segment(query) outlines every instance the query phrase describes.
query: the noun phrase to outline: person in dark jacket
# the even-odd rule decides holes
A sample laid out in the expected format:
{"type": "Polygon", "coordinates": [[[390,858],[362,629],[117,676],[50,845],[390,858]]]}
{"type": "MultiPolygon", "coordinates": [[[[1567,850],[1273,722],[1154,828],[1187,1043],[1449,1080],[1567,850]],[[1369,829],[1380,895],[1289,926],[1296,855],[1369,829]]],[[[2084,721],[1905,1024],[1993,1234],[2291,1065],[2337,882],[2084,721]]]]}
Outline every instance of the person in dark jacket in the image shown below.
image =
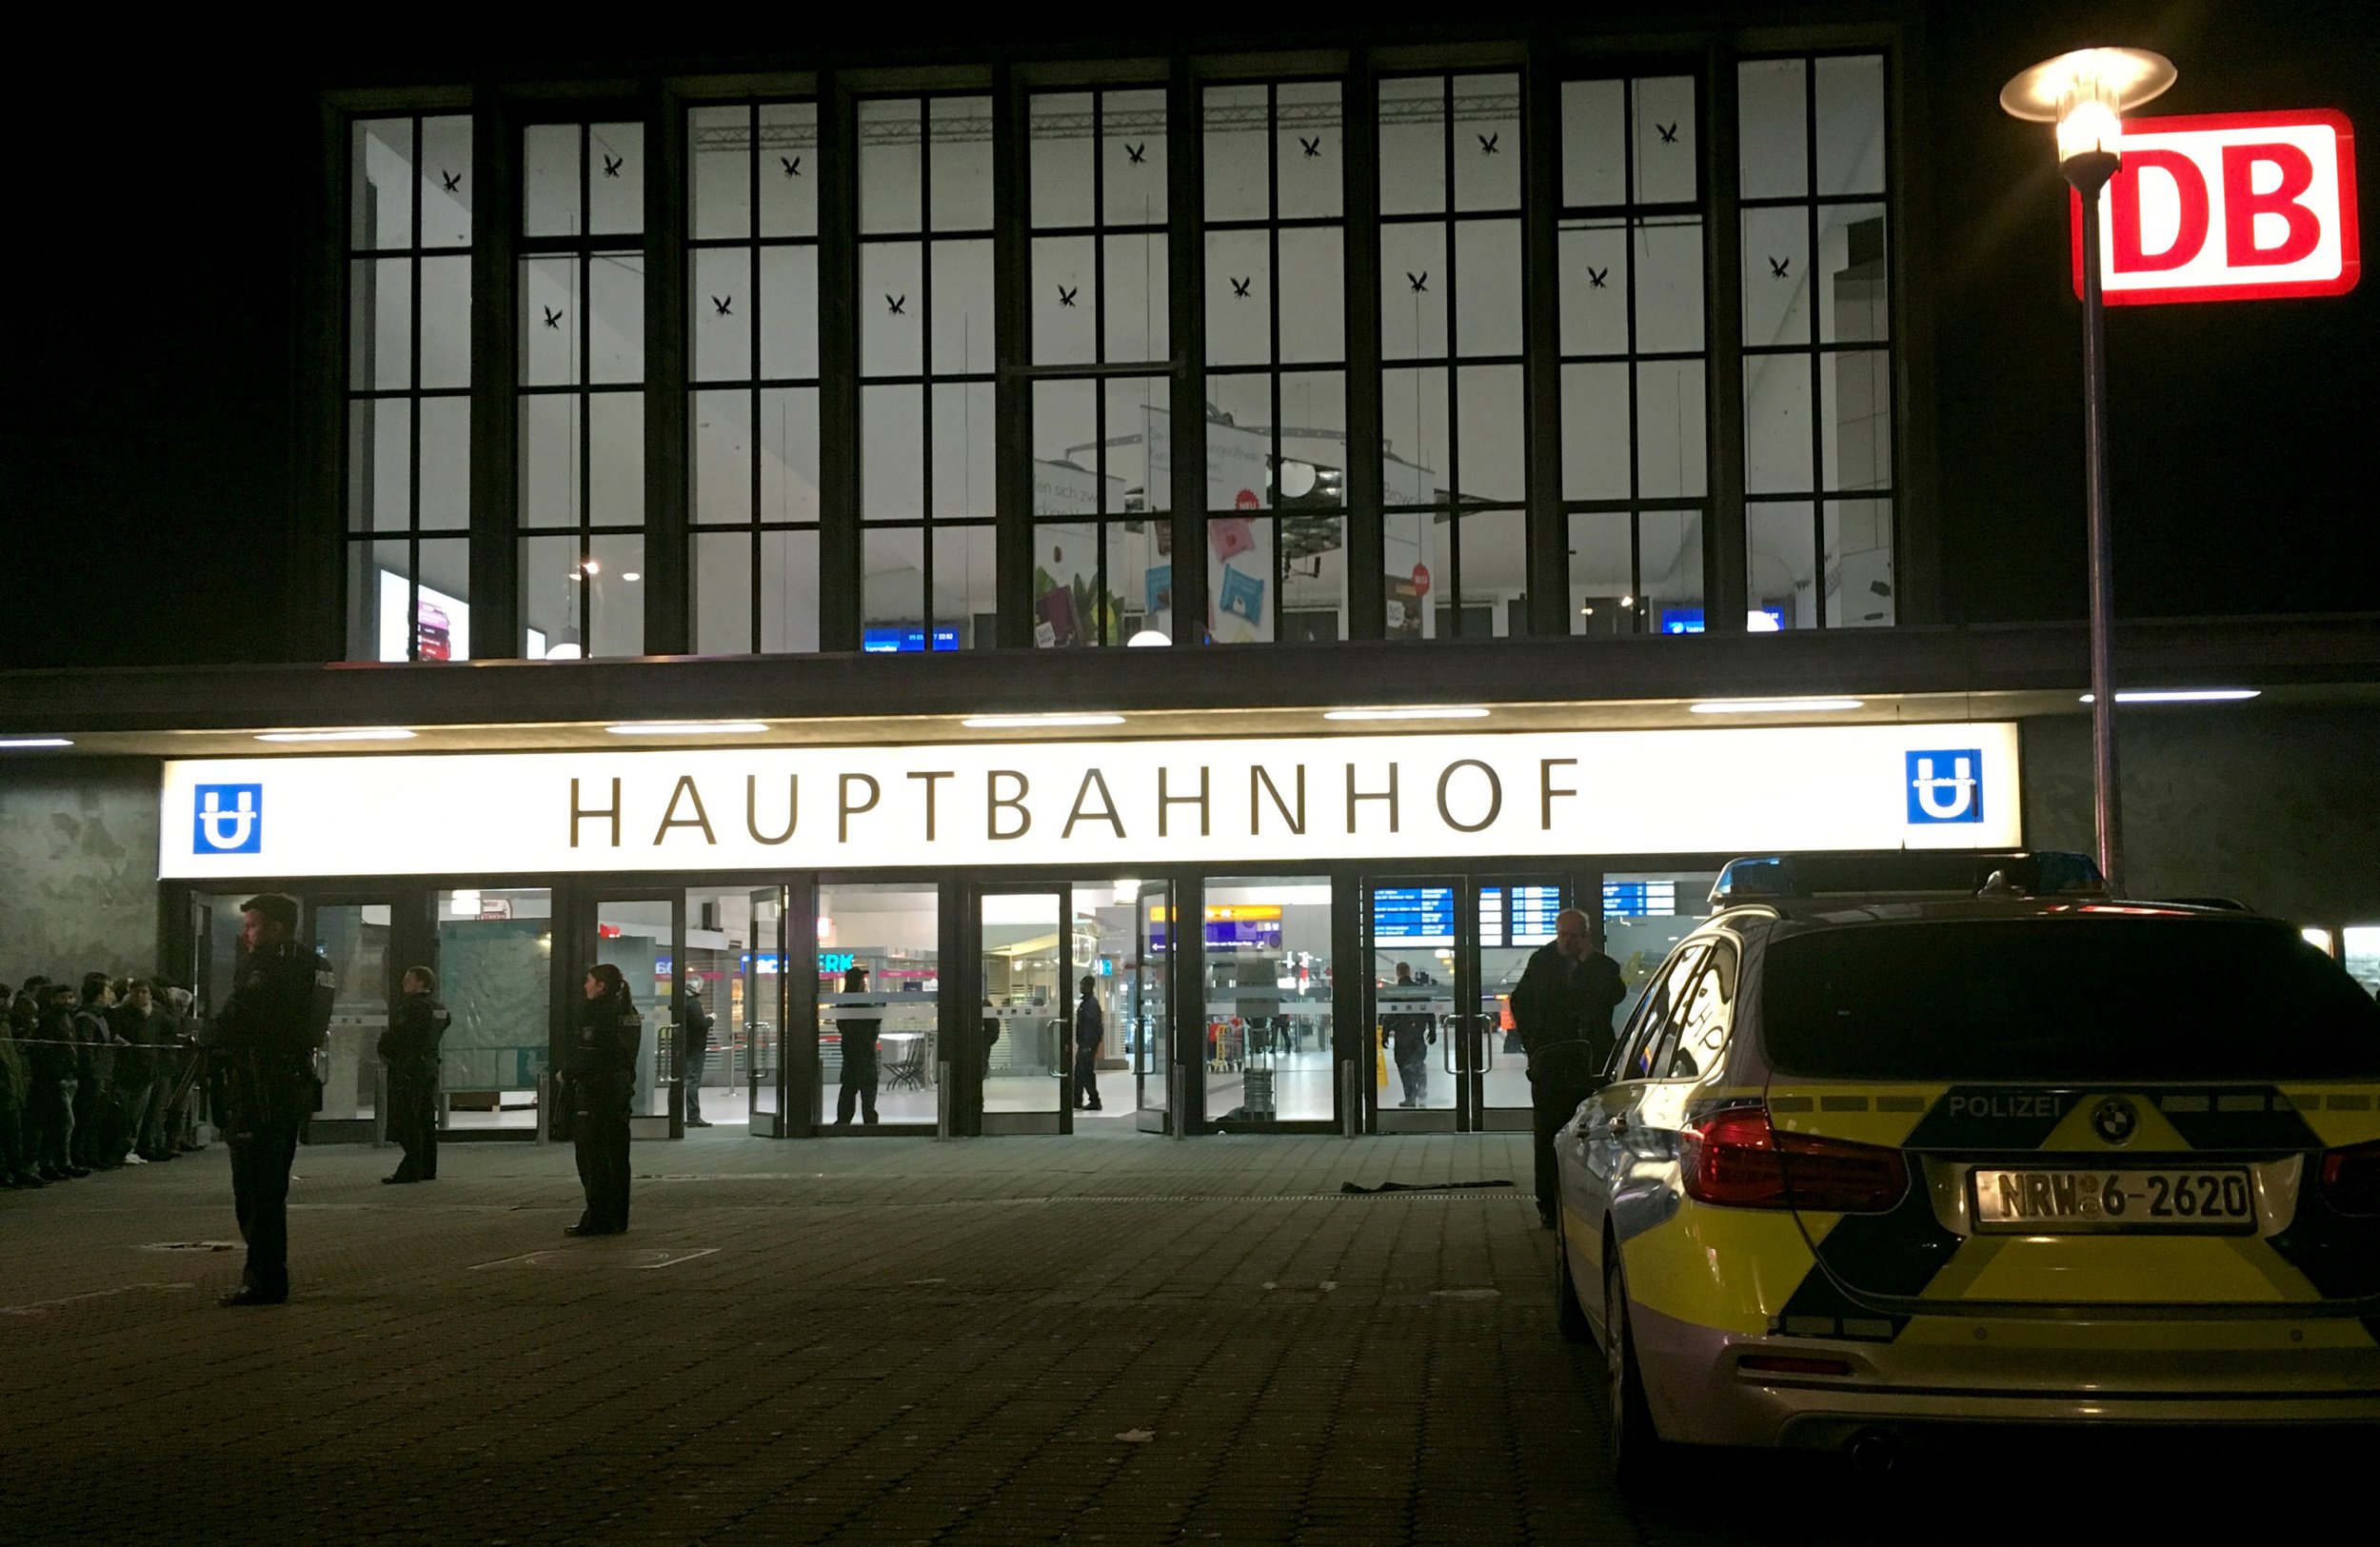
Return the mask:
{"type": "Polygon", "coordinates": [[[1398,962],[1395,979],[1384,993],[1381,1019],[1402,1089],[1399,1107],[1419,1107],[1427,1103],[1428,1045],[1436,1041],[1434,1015],[1426,1009],[1426,984],[1414,977],[1408,962],[1398,962]]]}
{"type": "Polygon", "coordinates": [[[89,1171],[120,1168],[123,1153],[109,1154],[116,1067],[115,1038],[108,1017],[115,1002],[111,983],[105,973],[87,973],[82,982],[79,1006],[72,1017],[73,1034],[77,1044],[77,1086],[74,1097],[72,1156],[76,1164],[89,1171]]]}
{"type": "Polygon", "coordinates": [[[630,1180],[630,1110],[643,1021],[618,967],[600,962],[586,974],[565,1066],[573,1118],[572,1135],[585,1203],[580,1220],[564,1233],[578,1237],[625,1233],[628,1225],[630,1180]]]}
{"type": "MultiPolygon", "coordinates": [[[[43,1187],[47,1182],[36,1173],[27,1146],[26,1111],[30,1096],[30,1065],[18,1042],[16,1022],[4,1004],[0,1004],[0,1188],[43,1187]]],[[[0,985],[0,1002],[11,998],[6,985],[0,985]]]]}
{"type": "Polygon", "coordinates": [[[685,1008],[681,1032],[681,1077],[686,1127],[704,1127],[712,1125],[701,1114],[701,1090],[714,1020],[701,1002],[701,982],[689,979],[685,990],[685,1008]]]}
{"type": "MultiPolygon", "coordinates": [[[[848,1126],[856,1101],[863,1112],[864,1124],[878,1123],[877,1097],[879,1074],[878,1039],[883,1023],[877,1005],[842,1005],[835,1021],[840,1041],[842,1066],[836,1123],[848,1126]]],[[[857,963],[846,970],[842,990],[847,995],[868,993],[868,968],[857,963]]]]}
{"type": "Polygon", "coordinates": [[[71,1159],[75,1098],[78,1088],[78,1041],[73,1021],[77,994],[70,984],[43,982],[34,997],[35,1010],[30,1036],[31,1086],[28,1116],[33,1131],[28,1141],[40,1176],[47,1180],[63,1180],[89,1175],[71,1159]]]}
{"type": "Polygon", "coordinates": [[[1080,980],[1080,999],[1074,1015],[1074,1075],[1078,1108],[1096,1112],[1102,1109],[1097,1080],[1097,1064],[1100,1048],[1104,1037],[1103,1015],[1095,996],[1097,979],[1086,975],[1080,980]]]}
{"type": "Polygon", "coordinates": [[[200,1039],[224,1090],[237,1219],[248,1251],[241,1287],[220,1300],[228,1307],[281,1303],[288,1298],[287,1207],[290,1169],[301,1132],[314,1105],[313,1055],[325,1044],[335,979],[321,955],[294,940],[300,915],[294,898],[266,893],[242,903],[244,947],[231,992],[200,1039]]]}
{"type": "Polygon", "coordinates": [[[114,1090],[107,1117],[106,1147],[110,1158],[121,1163],[147,1163],[148,1158],[139,1148],[140,1128],[148,1111],[157,1062],[149,1042],[149,1013],[153,1004],[151,985],[146,981],[127,979],[115,984],[116,1002],[108,1013],[109,1029],[117,1044],[114,1090]]]}
{"type": "Polygon", "coordinates": [[[1610,1015],[1626,994],[1616,964],[1600,950],[1601,937],[1585,912],[1567,908],[1557,916],[1556,940],[1534,952],[1510,1000],[1517,1029],[1527,1055],[1536,1142],[1536,1196],[1542,1227],[1553,1228],[1559,1195],[1553,1147],[1555,1134],[1599,1085],[1609,1064],[1614,1041],[1610,1015]]]}
{"type": "Polygon", "coordinates": [[[452,1019],[436,998],[436,974],[426,965],[407,968],[401,981],[403,996],[376,1047],[387,1070],[389,1138],[400,1146],[404,1157],[394,1173],[383,1179],[384,1184],[407,1184],[437,1179],[436,1105],[440,1068],[440,1043],[452,1019]]]}
{"type": "Polygon", "coordinates": [[[174,1001],[176,989],[161,975],[150,980],[152,991],[146,1036],[152,1066],[149,1101],[140,1121],[135,1141],[136,1152],[151,1162],[175,1159],[179,1149],[167,1131],[167,1115],[185,1065],[186,1055],[179,1045],[182,1031],[181,1017],[174,1001]]]}

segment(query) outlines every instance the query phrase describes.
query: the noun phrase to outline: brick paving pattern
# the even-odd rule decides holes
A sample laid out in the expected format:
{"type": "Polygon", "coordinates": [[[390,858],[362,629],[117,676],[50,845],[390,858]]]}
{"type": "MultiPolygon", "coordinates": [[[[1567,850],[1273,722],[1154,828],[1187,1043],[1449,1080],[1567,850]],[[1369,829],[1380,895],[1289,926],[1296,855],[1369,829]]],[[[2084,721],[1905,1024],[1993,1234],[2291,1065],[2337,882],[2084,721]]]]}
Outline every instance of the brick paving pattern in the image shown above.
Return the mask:
{"type": "Polygon", "coordinates": [[[300,1150],[291,1216],[296,1299],[285,1307],[229,1312],[212,1302],[238,1276],[222,1150],[0,1200],[0,1543],[1642,1543],[1913,1538],[1906,1506],[1828,1462],[1730,1457],[1653,1505],[1620,1498],[1603,1474],[1599,1359],[1557,1339],[1551,1316],[1551,1248],[1521,1188],[1342,1196],[1339,1186],[1527,1179],[1526,1141],[1508,1135],[1379,1140],[1104,1138],[775,1142],[718,1135],[637,1148],[633,1230],[617,1240],[565,1240],[580,1200],[567,1147],[449,1144],[435,1184],[379,1187],[395,1152],[350,1146],[300,1150]]]}

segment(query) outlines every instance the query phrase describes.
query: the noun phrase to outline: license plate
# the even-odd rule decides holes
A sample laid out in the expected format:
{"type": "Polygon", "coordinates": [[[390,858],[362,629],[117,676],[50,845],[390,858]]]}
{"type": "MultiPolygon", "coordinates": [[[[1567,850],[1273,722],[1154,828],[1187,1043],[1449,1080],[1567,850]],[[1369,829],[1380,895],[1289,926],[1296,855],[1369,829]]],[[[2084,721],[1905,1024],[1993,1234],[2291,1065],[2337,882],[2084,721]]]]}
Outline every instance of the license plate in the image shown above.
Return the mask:
{"type": "Polygon", "coordinates": [[[2118,1230],[2246,1232],[2255,1228],[2253,1195],[2247,1169],[2239,1167],[2092,1170],[2057,1169],[1976,1169],[1973,1174],[1975,1220],[1979,1229],[2053,1233],[2118,1230]]]}

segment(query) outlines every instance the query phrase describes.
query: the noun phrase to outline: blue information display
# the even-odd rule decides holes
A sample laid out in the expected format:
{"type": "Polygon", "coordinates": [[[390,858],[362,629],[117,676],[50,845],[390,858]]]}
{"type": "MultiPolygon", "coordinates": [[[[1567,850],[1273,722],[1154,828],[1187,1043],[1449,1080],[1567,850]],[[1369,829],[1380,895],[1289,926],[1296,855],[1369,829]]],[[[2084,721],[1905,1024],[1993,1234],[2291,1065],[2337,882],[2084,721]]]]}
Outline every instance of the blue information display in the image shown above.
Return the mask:
{"type": "Polygon", "coordinates": [[[1605,883],[1603,890],[1604,910],[1606,917],[1669,917],[1676,913],[1675,882],[1605,883]]]}
{"type": "MultiPolygon", "coordinates": [[[[927,630],[922,626],[889,625],[885,626],[868,626],[863,629],[863,647],[864,653],[925,653],[928,648],[927,630]]],[[[938,625],[932,629],[931,647],[932,651],[956,651],[959,647],[959,631],[956,625],[938,625]]]]}
{"type": "Polygon", "coordinates": [[[1423,888],[1376,888],[1372,894],[1373,939],[1378,942],[1451,943],[1455,926],[1455,894],[1452,888],[1427,887],[1423,888]]]}
{"type": "Polygon", "coordinates": [[[1512,887],[1508,892],[1507,944],[1539,943],[1553,937],[1561,903],[1559,887],[1551,885],[1512,887]]]}

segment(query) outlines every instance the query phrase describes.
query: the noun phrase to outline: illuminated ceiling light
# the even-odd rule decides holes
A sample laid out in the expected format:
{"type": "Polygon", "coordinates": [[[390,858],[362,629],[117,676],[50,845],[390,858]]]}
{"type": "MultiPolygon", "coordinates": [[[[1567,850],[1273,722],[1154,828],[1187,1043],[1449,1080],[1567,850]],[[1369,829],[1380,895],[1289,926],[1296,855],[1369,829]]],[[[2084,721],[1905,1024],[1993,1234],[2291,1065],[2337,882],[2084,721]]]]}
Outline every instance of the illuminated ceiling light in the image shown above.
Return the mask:
{"type": "Polygon", "coordinates": [[[0,739],[0,749],[27,749],[66,747],[74,744],[70,739],[55,737],[26,737],[20,738],[0,739]]]}
{"type": "Polygon", "coordinates": [[[1829,712],[1840,712],[1860,709],[1864,701],[1846,698],[1795,698],[1788,699],[1728,701],[1706,701],[1690,705],[1691,712],[1701,714],[1829,712]]]}
{"type": "Polygon", "coordinates": [[[547,660],[575,660],[584,658],[583,647],[578,644],[571,642],[562,642],[553,645],[547,649],[544,658],[547,660]]]}
{"type": "Polygon", "coordinates": [[[609,734],[628,736],[665,736],[764,733],[769,727],[764,724],[756,722],[659,722],[615,724],[605,727],[609,734]]]}
{"type": "Polygon", "coordinates": [[[1421,706],[1396,708],[1343,708],[1323,712],[1325,721],[1353,721],[1357,722],[1388,721],[1473,719],[1487,717],[1490,709],[1476,706],[1421,706]]]}
{"type": "Polygon", "coordinates": [[[1108,713],[1054,713],[1040,715],[985,715],[963,718],[961,723],[964,727],[974,729],[1022,729],[1111,725],[1123,724],[1122,715],[1108,713]]]}
{"type": "Polygon", "coordinates": [[[406,727],[353,727],[355,728],[271,732],[257,734],[254,739],[263,743],[294,744],[398,741],[414,739],[416,732],[406,727]]]}
{"type": "MultiPolygon", "coordinates": [[[[2113,698],[2118,704],[2142,704],[2217,702],[2237,702],[2260,697],[2261,689],[2226,689],[2117,690],[2113,698]]],[[[2083,693],[2077,702],[2088,704],[2095,703],[2095,694],[2083,693]]]]}
{"type": "Polygon", "coordinates": [[[1171,643],[1169,636],[1160,630],[1153,628],[1143,628],[1133,635],[1127,642],[1127,647],[1142,647],[1168,646],[1171,643]]]}
{"type": "Polygon", "coordinates": [[[640,571],[624,571],[621,578],[626,583],[640,583],[643,577],[640,571]]]}
{"type": "Polygon", "coordinates": [[[1782,624],[1776,617],[1763,609],[1753,609],[1747,613],[1746,630],[1753,633],[1778,632],[1782,630],[1782,624]]]}

